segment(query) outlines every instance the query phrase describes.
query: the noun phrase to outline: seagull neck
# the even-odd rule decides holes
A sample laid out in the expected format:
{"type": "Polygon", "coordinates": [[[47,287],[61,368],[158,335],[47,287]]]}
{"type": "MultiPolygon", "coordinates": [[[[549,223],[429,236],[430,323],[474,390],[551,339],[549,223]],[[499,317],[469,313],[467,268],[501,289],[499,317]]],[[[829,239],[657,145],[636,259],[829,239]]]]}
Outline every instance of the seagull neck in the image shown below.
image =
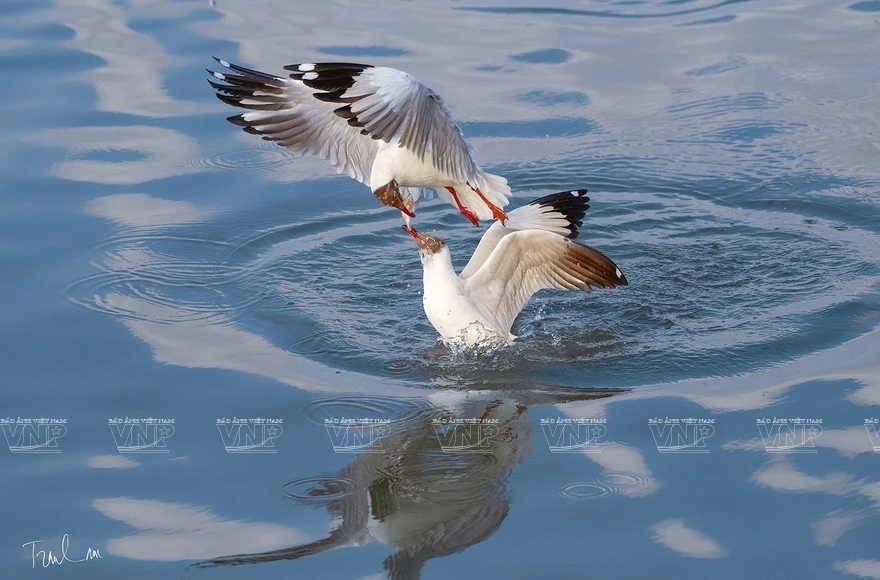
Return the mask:
{"type": "Polygon", "coordinates": [[[451,255],[447,247],[443,247],[439,252],[426,255],[423,260],[424,272],[424,282],[426,288],[439,285],[445,283],[458,279],[453,267],[451,259],[451,255]]]}

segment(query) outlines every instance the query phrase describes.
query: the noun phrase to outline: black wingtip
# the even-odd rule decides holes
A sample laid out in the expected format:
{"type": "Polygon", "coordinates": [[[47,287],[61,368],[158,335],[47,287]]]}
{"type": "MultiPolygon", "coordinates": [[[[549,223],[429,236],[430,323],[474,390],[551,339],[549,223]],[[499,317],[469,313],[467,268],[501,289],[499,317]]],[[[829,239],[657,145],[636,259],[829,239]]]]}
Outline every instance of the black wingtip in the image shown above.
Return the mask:
{"type": "Polygon", "coordinates": [[[585,204],[591,199],[585,195],[588,193],[588,189],[578,189],[576,190],[568,190],[550,194],[544,196],[531,201],[527,204],[532,205],[543,205],[541,206],[551,205],[556,206],[557,204],[561,205],[578,204],[585,204]]]}
{"type": "Polygon", "coordinates": [[[588,202],[590,198],[586,196],[589,190],[583,189],[563,191],[547,195],[531,201],[527,205],[535,205],[560,214],[567,220],[569,233],[566,237],[574,241],[579,235],[579,228],[583,225],[582,221],[589,207],[588,202]]]}

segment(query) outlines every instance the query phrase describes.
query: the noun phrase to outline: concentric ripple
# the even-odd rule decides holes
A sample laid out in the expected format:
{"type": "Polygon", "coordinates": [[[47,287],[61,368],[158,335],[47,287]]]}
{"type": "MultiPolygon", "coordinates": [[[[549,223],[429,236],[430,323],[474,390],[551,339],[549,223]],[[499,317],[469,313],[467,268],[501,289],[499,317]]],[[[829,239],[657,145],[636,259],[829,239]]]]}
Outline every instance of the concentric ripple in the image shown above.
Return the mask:
{"type": "Polygon", "coordinates": [[[560,489],[559,494],[566,499],[579,500],[587,500],[598,499],[612,495],[626,495],[641,486],[652,485],[657,481],[650,477],[625,473],[607,473],[592,481],[578,482],[565,485],[560,489]]]}
{"type": "Polygon", "coordinates": [[[261,299],[261,295],[244,292],[242,281],[249,275],[245,268],[226,264],[216,259],[227,248],[225,243],[181,236],[151,234],[150,229],[138,228],[135,233],[115,237],[95,248],[101,258],[93,263],[98,272],[74,282],[67,289],[68,298],[76,304],[100,312],[125,318],[163,322],[176,322],[211,319],[239,311],[261,299]]]}
{"type": "Polygon", "coordinates": [[[290,161],[291,156],[282,149],[275,146],[265,146],[261,147],[257,146],[239,150],[225,151],[210,155],[192,158],[187,161],[188,165],[201,168],[214,169],[254,170],[264,172],[272,172],[290,161]]]}
{"type": "Polygon", "coordinates": [[[293,500],[322,502],[340,499],[349,495],[355,491],[355,484],[351,479],[333,476],[317,476],[292,480],[284,484],[284,497],[293,500]]]}
{"type": "MultiPolygon", "coordinates": [[[[737,208],[674,193],[596,193],[581,239],[612,257],[631,280],[630,287],[590,292],[545,292],[533,299],[514,327],[514,332],[528,335],[519,344],[499,354],[481,356],[479,372],[522,373],[546,376],[560,360],[590,368],[595,378],[625,362],[629,376],[666,374],[674,377],[732,373],[799,352],[798,336],[826,324],[825,313],[856,314],[865,310],[864,299],[880,275],[874,259],[874,233],[851,227],[841,233],[839,220],[816,217],[824,212],[818,201],[804,214],[790,210],[737,208]]],[[[297,240],[281,237],[262,247],[253,260],[260,264],[255,281],[266,294],[278,294],[277,306],[310,323],[298,326],[295,348],[304,355],[363,372],[443,379],[461,370],[460,357],[427,356],[438,338],[420,310],[421,269],[410,240],[399,234],[397,224],[368,215],[345,225],[334,219],[323,231],[301,234],[297,240]],[[420,360],[420,364],[400,364],[402,360],[420,360]]],[[[459,268],[476,243],[480,232],[467,226],[451,212],[423,211],[419,217],[427,222],[438,221],[459,268]]],[[[840,324],[825,334],[843,341],[853,331],[840,324]]]]}
{"type": "Polygon", "coordinates": [[[590,482],[582,482],[567,484],[560,489],[560,495],[568,499],[580,500],[585,499],[598,499],[610,495],[615,492],[612,487],[595,481],[590,482]]]}
{"type": "Polygon", "coordinates": [[[426,414],[432,410],[431,404],[424,399],[371,396],[364,397],[340,395],[338,396],[313,399],[301,406],[300,413],[302,417],[313,424],[324,425],[327,420],[342,419],[349,419],[388,420],[393,431],[405,430],[414,425],[424,423],[426,414]]]}
{"type": "MultiPolygon", "coordinates": [[[[580,386],[617,384],[623,375],[629,384],[741,372],[809,352],[801,336],[819,336],[831,347],[860,333],[852,320],[873,320],[880,271],[876,262],[876,233],[859,227],[859,217],[850,214],[829,197],[781,204],[774,202],[779,182],[730,184],[724,189],[751,191],[747,204],[723,204],[698,193],[702,177],[690,176],[657,182],[653,188],[630,175],[641,191],[627,190],[626,182],[606,179],[607,190],[595,189],[580,240],[611,256],[630,280],[629,287],[589,292],[541,292],[529,302],[512,329],[523,338],[512,346],[487,352],[460,353],[438,345],[438,336],[425,318],[421,303],[421,265],[411,239],[402,233],[396,213],[379,208],[321,213],[299,222],[248,228],[214,219],[121,231],[99,246],[95,273],[77,282],[67,290],[73,302],[115,316],[174,322],[221,316],[294,353],[329,367],[438,385],[511,384],[538,380],[580,386]],[[238,231],[224,240],[218,232],[238,231]]],[[[450,247],[456,267],[461,268],[482,234],[445,205],[435,201],[419,206],[420,230],[441,233],[450,247]]],[[[521,168],[522,179],[564,190],[557,169],[570,173],[564,186],[590,184],[580,161],[563,159],[553,168],[521,168]]],[[[382,411],[391,418],[421,410],[336,400],[306,413],[320,422],[328,413],[382,411]]],[[[614,174],[637,173],[630,160],[618,159],[614,174]]],[[[268,215],[249,218],[256,224],[272,223],[268,215]]]]}

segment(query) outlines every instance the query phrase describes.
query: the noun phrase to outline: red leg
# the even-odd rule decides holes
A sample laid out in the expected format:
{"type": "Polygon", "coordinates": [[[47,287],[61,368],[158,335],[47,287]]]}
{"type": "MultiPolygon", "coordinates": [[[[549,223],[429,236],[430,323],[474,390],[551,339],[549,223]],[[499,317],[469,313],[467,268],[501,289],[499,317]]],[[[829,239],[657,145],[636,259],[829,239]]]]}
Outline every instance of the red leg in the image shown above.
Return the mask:
{"type": "Polygon", "coordinates": [[[470,182],[466,182],[466,185],[472,189],[489,208],[492,212],[495,218],[501,220],[502,224],[508,219],[507,214],[500,208],[488,201],[482,192],[477,188],[475,188],[468,183],[470,182]]]}
{"type": "Polygon", "coordinates": [[[461,214],[471,221],[472,224],[476,226],[478,225],[478,219],[476,215],[471,211],[463,206],[460,201],[453,187],[446,187],[452,196],[455,203],[461,214]]]}

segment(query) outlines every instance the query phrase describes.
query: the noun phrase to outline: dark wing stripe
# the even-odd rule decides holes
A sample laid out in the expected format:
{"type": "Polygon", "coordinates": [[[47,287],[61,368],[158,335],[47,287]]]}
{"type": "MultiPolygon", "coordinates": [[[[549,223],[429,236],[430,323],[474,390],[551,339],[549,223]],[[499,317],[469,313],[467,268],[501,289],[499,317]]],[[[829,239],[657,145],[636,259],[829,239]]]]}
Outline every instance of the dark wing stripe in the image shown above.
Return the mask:
{"type": "MultiPolygon", "coordinates": [[[[349,63],[322,63],[313,65],[310,70],[305,71],[299,70],[300,64],[284,66],[286,70],[294,71],[289,76],[293,79],[302,82],[308,87],[328,93],[336,93],[340,95],[353,86],[358,75],[372,66],[349,63]]],[[[316,97],[329,102],[338,102],[329,97],[320,97],[316,97]]]]}
{"type": "Polygon", "coordinates": [[[291,77],[295,75],[303,75],[309,72],[314,72],[318,73],[337,70],[355,70],[359,72],[373,67],[373,65],[356,63],[328,62],[322,63],[300,63],[283,66],[283,68],[293,73],[291,77]],[[299,69],[304,64],[310,64],[312,68],[308,71],[299,69]]]}
{"type": "Polygon", "coordinates": [[[334,113],[338,116],[344,119],[356,119],[356,115],[351,111],[350,105],[347,105],[334,110],[334,113]]]}
{"type": "Polygon", "coordinates": [[[354,83],[354,78],[350,77],[331,78],[327,79],[320,77],[318,79],[312,80],[301,79],[304,84],[309,87],[321,91],[328,92],[344,92],[350,88],[354,83]]]}
{"type": "Polygon", "coordinates": [[[317,93],[314,95],[317,99],[325,102],[338,103],[346,103],[350,104],[358,101],[367,95],[363,95],[354,97],[341,97],[347,91],[345,90],[340,90],[331,92],[317,93]]]}
{"type": "MultiPolygon", "coordinates": [[[[247,109],[268,111],[285,109],[291,107],[283,96],[283,80],[263,73],[221,61],[217,59],[220,64],[229,64],[228,68],[240,74],[223,74],[207,70],[215,79],[224,81],[229,84],[222,84],[209,79],[209,84],[215,89],[217,98],[230,105],[247,109]],[[247,100],[248,104],[242,104],[241,100],[247,100]]],[[[247,127],[246,123],[240,115],[228,119],[237,125],[247,127]]]]}
{"type": "Polygon", "coordinates": [[[228,75],[224,74],[223,76],[229,78],[232,82],[236,82],[240,79],[261,84],[276,85],[283,80],[277,77],[258,71],[223,61],[214,57],[217,62],[242,75],[242,77],[236,77],[236,75],[228,75]]]}
{"type": "Polygon", "coordinates": [[[622,272],[618,277],[619,268],[606,256],[593,248],[573,241],[567,248],[565,259],[567,263],[572,263],[586,283],[602,287],[609,287],[629,284],[622,272]]]}
{"type": "MultiPolygon", "coordinates": [[[[280,87],[250,82],[240,77],[243,80],[234,80],[228,77],[234,77],[237,75],[223,75],[223,80],[230,82],[235,82],[235,85],[224,85],[213,81],[209,79],[208,82],[215,90],[223,91],[229,94],[238,94],[245,95],[250,94],[254,91],[258,91],[275,95],[281,95],[284,90],[280,87]]],[[[218,73],[205,69],[216,78],[218,73]]]]}
{"type": "Polygon", "coordinates": [[[587,190],[583,189],[553,193],[531,201],[526,205],[538,205],[544,214],[554,212],[561,214],[568,222],[567,227],[571,233],[567,237],[572,240],[579,236],[579,229],[583,224],[583,219],[589,207],[588,202],[590,198],[586,196],[587,190]]]}

